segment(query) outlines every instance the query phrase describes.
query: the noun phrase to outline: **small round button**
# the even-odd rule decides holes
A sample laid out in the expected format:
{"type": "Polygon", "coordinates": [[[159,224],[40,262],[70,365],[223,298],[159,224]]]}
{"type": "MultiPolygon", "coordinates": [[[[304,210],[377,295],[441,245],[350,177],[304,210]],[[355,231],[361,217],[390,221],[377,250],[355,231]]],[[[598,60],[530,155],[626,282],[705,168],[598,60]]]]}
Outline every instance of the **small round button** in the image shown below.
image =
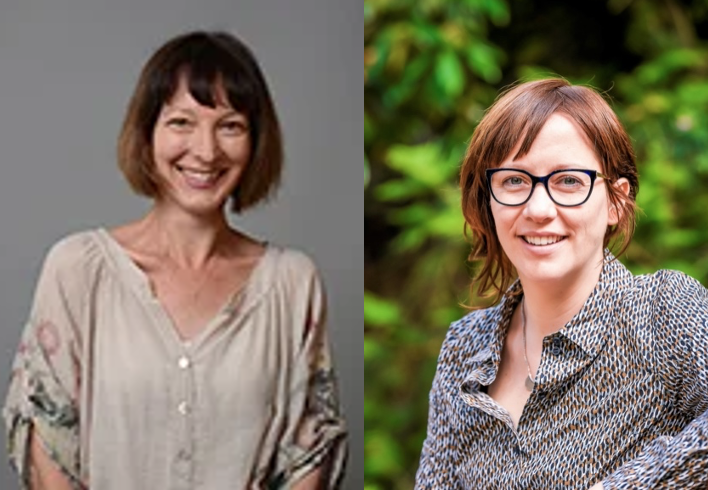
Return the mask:
{"type": "Polygon", "coordinates": [[[178,408],[179,413],[183,415],[187,415],[189,411],[189,406],[187,402],[185,401],[181,401],[183,402],[180,402],[177,408],[178,408]]]}
{"type": "Polygon", "coordinates": [[[182,369],[187,369],[190,365],[191,363],[189,358],[185,356],[183,356],[179,358],[178,362],[178,366],[182,369]]]}

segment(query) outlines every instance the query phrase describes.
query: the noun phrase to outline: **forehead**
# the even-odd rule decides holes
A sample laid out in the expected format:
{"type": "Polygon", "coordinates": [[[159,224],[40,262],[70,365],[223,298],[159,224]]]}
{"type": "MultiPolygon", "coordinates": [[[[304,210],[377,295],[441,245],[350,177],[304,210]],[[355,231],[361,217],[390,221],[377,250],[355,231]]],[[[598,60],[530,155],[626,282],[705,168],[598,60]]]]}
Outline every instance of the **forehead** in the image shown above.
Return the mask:
{"type": "Polygon", "coordinates": [[[568,167],[599,169],[599,160],[594,148],[588,137],[578,125],[569,117],[561,113],[554,113],[545,121],[526,154],[517,157],[521,145],[524,138],[521,137],[511,152],[501,163],[500,167],[529,167],[551,171],[557,168],[568,167]]]}

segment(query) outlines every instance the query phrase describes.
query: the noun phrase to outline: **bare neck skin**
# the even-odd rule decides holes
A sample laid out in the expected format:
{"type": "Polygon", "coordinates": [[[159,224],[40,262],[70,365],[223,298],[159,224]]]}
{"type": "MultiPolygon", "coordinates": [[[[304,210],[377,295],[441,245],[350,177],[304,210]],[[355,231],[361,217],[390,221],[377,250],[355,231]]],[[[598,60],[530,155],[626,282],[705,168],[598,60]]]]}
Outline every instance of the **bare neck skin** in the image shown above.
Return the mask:
{"type": "Polygon", "coordinates": [[[598,282],[603,264],[601,253],[592,268],[588,267],[568,281],[542,282],[525,281],[523,277],[520,278],[524,292],[524,305],[526,317],[526,331],[529,354],[536,352],[540,355],[542,339],[558,331],[579,312],[598,282]]]}
{"type": "Polygon", "coordinates": [[[158,201],[144,218],[135,223],[135,236],[140,238],[142,250],[150,250],[169,259],[176,264],[187,269],[199,269],[205,267],[211,259],[223,255],[236,236],[229,226],[223,213],[215,214],[211,216],[195,216],[185,213],[176,212],[168,206],[162,206],[158,201]]]}

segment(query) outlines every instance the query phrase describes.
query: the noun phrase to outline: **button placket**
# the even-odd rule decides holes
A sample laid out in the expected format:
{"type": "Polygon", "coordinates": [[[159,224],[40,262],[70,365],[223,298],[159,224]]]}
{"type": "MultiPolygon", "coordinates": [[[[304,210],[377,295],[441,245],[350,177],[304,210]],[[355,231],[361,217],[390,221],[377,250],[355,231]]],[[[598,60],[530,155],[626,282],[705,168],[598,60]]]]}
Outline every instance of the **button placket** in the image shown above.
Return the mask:
{"type": "Polygon", "coordinates": [[[173,363],[180,388],[175,409],[179,420],[180,432],[174,454],[174,463],[178,477],[186,484],[190,484],[193,477],[193,445],[194,433],[193,408],[194,393],[193,362],[186,348],[173,363]]]}

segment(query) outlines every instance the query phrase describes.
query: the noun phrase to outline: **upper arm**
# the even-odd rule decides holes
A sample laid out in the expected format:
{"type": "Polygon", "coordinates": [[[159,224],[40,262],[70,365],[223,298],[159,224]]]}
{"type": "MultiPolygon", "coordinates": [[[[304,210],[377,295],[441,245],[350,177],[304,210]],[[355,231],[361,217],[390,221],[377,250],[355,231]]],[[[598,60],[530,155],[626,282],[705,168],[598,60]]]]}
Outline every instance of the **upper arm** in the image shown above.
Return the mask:
{"type": "Polygon", "coordinates": [[[301,488],[336,488],[343,476],[346,453],[346,428],[339,401],[337,382],[331,352],[325,291],[319,273],[309,258],[299,253],[293,253],[287,265],[283,267],[285,287],[290,302],[287,306],[294,321],[292,325],[292,360],[289,366],[286,411],[287,424],[277,450],[276,461],[276,470],[271,477],[271,482],[301,488]]]}
{"type": "Polygon", "coordinates": [[[708,410],[708,390],[699,388],[708,386],[708,291],[698,282],[685,274],[673,271],[663,271],[666,275],[666,279],[655,303],[653,319],[656,337],[655,354],[658,367],[667,386],[673,391],[674,397],[682,411],[692,413],[696,417],[708,410]]]}
{"type": "Polygon", "coordinates": [[[3,412],[7,432],[8,454],[12,465],[18,473],[23,485],[27,485],[30,474],[30,464],[37,458],[40,469],[47,466],[41,463],[49,458],[53,469],[57,469],[73,481],[80,482],[79,445],[79,402],[81,364],[81,340],[80,333],[85,297],[80,271],[74,264],[75,251],[63,245],[52,248],[45,261],[37,285],[32,309],[15,356],[12,375],[3,412]]]}

